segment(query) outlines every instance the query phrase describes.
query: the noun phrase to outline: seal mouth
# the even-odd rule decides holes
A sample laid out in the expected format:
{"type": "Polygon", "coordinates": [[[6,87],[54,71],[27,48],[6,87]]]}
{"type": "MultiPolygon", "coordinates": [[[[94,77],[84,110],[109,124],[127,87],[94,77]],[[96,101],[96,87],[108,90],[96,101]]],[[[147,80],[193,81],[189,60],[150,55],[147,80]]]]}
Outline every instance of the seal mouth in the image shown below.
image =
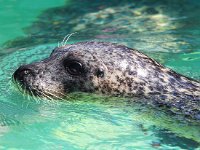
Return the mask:
{"type": "Polygon", "coordinates": [[[23,81],[24,80],[19,80],[15,78],[14,73],[12,77],[12,82],[13,82],[15,86],[21,93],[26,94],[33,96],[41,96],[41,92],[38,90],[31,88],[31,86],[30,86],[23,81]]]}
{"type": "Polygon", "coordinates": [[[15,86],[21,93],[25,95],[29,95],[33,97],[41,98],[54,99],[64,99],[62,98],[67,96],[62,92],[58,90],[52,90],[54,89],[48,86],[50,86],[49,84],[44,86],[41,82],[40,84],[41,81],[35,82],[37,77],[37,69],[34,68],[34,65],[25,65],[21,66],[14,72],[12,76],[12,80],[15,86]]]}
{"type": "Polygon", "coordinates": [[[22,93],[25,95],[29,95],[33,97],[40,98],[55,99],[57,99],[62,100],[64,96],[65,97],[67,96],[65,95],[64,95],[61,93],[55,91],[47,90],[49,91],[44,91],[37,88],[35,88],[32,86],[28,84],[24,80],[20,80],[16,78],[15,77],[13,73],[12,80],[12,81],[17,89],[22,93]]]}
{"type": "Polygon", "coordinates": [[[33,70],[26,66],[22,66],[20,67],[14,72],[12,76],[12,80],[14,84],[19,90],[21,92],[24,94],[30,95],[33,96],[41,97],[42,95],[40,90],[36,89],[35,89],[28,83],[32,80],[31,79],[35,77],[35,74],[33,70]]]}

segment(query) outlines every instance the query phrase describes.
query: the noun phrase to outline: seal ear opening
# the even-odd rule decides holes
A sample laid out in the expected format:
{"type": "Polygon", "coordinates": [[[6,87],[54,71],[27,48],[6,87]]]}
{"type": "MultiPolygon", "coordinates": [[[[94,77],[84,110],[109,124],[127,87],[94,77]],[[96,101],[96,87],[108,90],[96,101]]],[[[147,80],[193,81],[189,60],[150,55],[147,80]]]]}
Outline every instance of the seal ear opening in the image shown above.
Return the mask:
{"type": "Polygon", "coordinates": [[[97,77],[99,78],[103,78],[105,74],[104,75],[104,70],[101,68],[96,69],[96,73],[95,71],[97,77]]]}

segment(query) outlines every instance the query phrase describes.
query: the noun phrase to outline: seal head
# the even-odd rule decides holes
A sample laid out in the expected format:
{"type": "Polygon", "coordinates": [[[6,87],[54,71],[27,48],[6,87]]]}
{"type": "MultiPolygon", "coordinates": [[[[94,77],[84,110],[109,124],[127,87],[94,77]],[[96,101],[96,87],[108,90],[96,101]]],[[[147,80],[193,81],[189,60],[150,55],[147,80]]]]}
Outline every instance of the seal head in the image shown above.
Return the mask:
{"type": "Polygon", "coordinates": [[[185,110],[186,112],[194,109],[199,111],[200,105],[200,83],[196,81],[181,75],[161,65],[147,56],[136,50],[124,46],[111,43],[99,42],[82,42],[74,44],[59,47],[54,49],[50,57],[38,62],[22,66],[14,72],[14,79],[18,82],[20,86],[31,94],[46,97],[60,98],[65,96],[67,93],[75,91],[101,93],[116,96],[123,96],[144,98],[147,103],[151,102],[159,105],[174,106],[179,109],[185,110]]]}

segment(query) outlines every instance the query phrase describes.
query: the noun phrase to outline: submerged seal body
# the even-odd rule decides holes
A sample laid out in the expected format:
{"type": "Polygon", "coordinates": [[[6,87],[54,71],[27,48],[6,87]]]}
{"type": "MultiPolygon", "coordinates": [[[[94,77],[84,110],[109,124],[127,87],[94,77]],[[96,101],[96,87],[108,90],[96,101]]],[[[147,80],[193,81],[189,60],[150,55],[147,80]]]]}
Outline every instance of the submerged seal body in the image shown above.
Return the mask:
{"type": "Polygon", "coordinates": [[[171,108],[176,108],[178,111],[195,118],[200,118],[200,83],[187,77],[181,75],[165,67],[138,51],[124,46],[111,43],[99,42],[81,42],[75,44],[67,45],[60,47],[54,49],[50,57],[38,62],[19,67],[15,72],[13,76],[20,86],[31,94],[43,97],[48,97],[59,98],[64,97],[67,93],[75,91],[90,92],[101,93],[116,96],[137,97],[142,101],[161,106],[163,105],[171,108]]]}

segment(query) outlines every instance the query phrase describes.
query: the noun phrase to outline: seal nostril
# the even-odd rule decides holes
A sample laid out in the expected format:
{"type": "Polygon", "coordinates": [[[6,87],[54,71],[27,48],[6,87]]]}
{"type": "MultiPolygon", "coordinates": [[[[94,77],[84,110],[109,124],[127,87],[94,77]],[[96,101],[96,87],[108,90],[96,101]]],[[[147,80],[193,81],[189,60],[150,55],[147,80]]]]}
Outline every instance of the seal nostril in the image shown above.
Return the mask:
{"type": "Polygon", "coordinates": [[[31,74],[31,71],[28,69],[24,70],[23,70],[22,74],[27,75],[31,74]]]}
{"type": "Polygon", "coordinates": [[[32,70],[28,68],[24,67],[22,67],[18,68],[14,73],[13,76],[15,80],[23,81],[25,77],[29,76],[29,75],[33,76],[34,75],[32,70]]]}

